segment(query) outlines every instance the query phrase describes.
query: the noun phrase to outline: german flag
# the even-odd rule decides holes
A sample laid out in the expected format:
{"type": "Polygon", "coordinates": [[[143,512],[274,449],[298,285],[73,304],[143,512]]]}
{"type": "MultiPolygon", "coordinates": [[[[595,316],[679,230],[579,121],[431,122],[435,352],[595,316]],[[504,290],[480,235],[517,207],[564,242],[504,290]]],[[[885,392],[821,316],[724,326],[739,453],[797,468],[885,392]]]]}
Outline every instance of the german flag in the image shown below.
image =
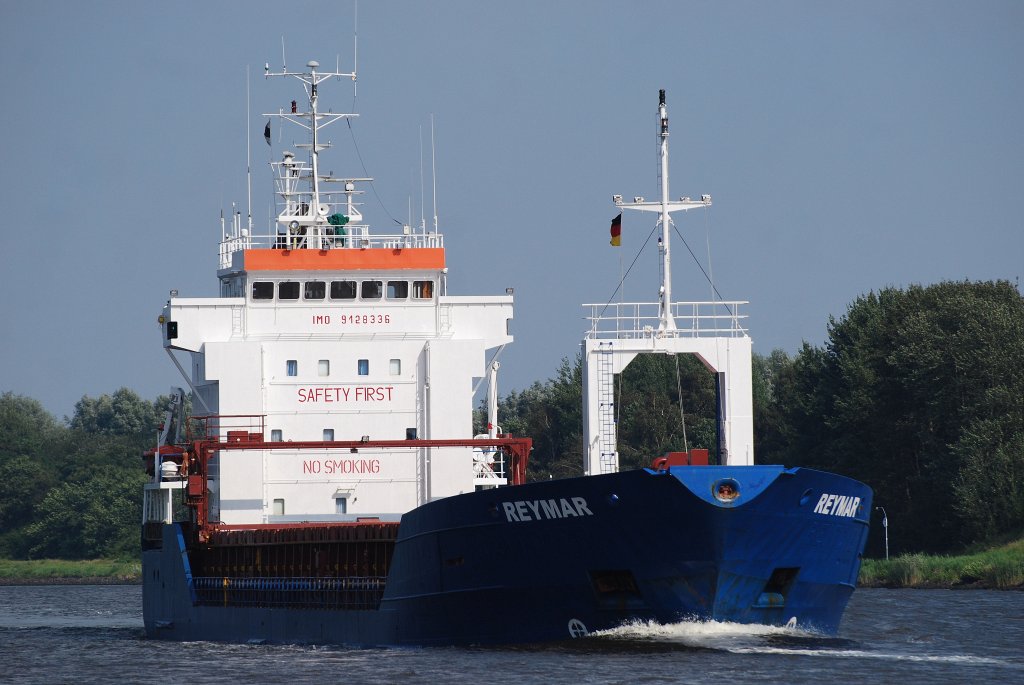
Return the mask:
{"type": "Polygon", "coordinates": [[[621,245],[621,221],[622,215],[621,212],[611,221],[610,232],[611,237],[610,244],[617,247],[621,245]]]}

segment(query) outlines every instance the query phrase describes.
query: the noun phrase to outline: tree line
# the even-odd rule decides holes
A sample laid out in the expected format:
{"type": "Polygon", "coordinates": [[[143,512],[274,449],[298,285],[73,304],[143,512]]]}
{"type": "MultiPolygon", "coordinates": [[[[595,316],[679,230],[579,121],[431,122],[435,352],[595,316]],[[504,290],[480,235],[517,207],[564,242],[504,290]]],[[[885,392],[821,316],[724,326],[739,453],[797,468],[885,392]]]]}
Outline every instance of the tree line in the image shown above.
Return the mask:
{"type": "Polygon", "coordinates": [[[142,485],[146,479],[141,453],[156,443],[156,431],[168,402],[165,396],[149,402],[124,387],[112,394],[93,398],[85,396],[76,404],[73,417],[58,422],[38,401],[8,392],[0,395],[0,557],[29,559],[50,558],[71,559],[133,557],[139,555],[142,485]]]}
{"type": "MultiPolygon", "coordinates": [[[[887,510],[892,552],[944,552],[1024,533],[1024,300],[1015,284],[1000,282],[944,282],[936,285],[887,288],[858,297],[841,317],[829,319],[824,345],[805,344],[794,356],[779,350],[753,357],[753,377],[756,462],[829,470],[861,480],[875,490],[875,504],[887,510]]],[[[142,452],[153,443],[168,398],[149,401],[124,388],[113,394],[79,400],[72,417],[58,421],[33,399],[9,393],[0,395],[0,556],[11,558],[87,558],[137,555],[143,474],[142,452]]],[[[715,453],[715,394],[712,374],[694,356],[639,355],[616,380],[616,407],[621,468],[639,468],[668,451],[703,448],[715,453]]],[[[529,478],[533,480],[579,476],[583,464],[581,358],[564,359],[552,378],[499,398],[499,422],[503,431],[534,438],[529,478]]],[[[881,520],[874,513],[869,555],[882,554],[881,520]]],[[[481,409],[478,427],[486,420],[481,409]]]]}

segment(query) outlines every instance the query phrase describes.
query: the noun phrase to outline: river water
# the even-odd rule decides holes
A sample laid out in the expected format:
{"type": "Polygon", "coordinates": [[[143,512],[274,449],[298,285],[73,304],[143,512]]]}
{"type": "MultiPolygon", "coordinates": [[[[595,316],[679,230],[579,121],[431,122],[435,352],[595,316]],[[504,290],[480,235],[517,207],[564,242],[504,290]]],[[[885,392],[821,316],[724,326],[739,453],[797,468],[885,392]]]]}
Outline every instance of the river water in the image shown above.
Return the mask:
{"type": "Polygon", "coordinates": [[[1024,683],[1024,592],[865,589],[856,591],[837,637],[824,637],[796,630],[712,623],[682,623],[669,626],[634,626],[562,644],[508,648],[437,648],[347,649],[327,647],[158,642],[143,638],[140,586],[1,586],[0,591],[0,683],[128,683],[157,680],[169,683],[431,683],[716,683],[968,683],[975,679],[998,683],[1024,683]]]}

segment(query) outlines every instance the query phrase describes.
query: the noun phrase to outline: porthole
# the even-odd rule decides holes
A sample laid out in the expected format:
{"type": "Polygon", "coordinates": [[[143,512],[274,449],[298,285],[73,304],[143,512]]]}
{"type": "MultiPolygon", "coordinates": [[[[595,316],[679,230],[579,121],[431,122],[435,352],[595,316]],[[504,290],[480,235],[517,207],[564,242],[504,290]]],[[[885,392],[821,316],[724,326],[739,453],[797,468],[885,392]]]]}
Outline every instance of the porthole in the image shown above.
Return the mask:
{"type": "Polygon", "coordinates": [[[731,502],[736,500],[740,494],[740,488],[737,481],[730,478],[717,480],[713,485],[712,490],[713,494],[716,499],[722,502],[731,502]]]}

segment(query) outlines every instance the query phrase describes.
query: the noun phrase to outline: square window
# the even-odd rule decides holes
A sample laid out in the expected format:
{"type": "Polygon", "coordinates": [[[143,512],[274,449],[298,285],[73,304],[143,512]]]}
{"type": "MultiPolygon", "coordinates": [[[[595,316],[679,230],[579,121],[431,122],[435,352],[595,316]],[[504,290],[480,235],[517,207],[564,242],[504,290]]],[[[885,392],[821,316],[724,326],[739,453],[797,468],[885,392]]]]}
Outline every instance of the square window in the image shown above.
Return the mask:
{"type": "Polygon", "coordinates": [[[323,377],[330,376],[330,360],[319,360],[318,365],[318,375],[323,377]]]}
{"type": "Polygon", "coordinates": [[[413,299],[431,299],[433,290],[433,281],[413,281],[413,299]]]}
{"type": "Polygon", "coordinates": [[[311,281],[304,284],[304,299],[309,300],[322,300],[325,298],[326,288],[326,283],[322,281],[311,281]]]}
{"type": "Polygon", "coordinates": [[[388,281],[387,288],[387,299],[406,299],[408,296],[408,281],[388,281]]]}
{"type": "Polygon", "coordinates": [[[334,440],[334,429],[328,428],[323,430],[323,441],[327,442],[334,440]]]}
{"type": "Polygon", "coordinates": [[[390,359],[389,365],[389,369],[390,375],[396,376],[401,374],[401,359],[390,359]]]}
{"type": "Polygon", "coordinates": [[[286,360],[286,370],[287,376],[297,376],[297,360],[286,360]]]}
{"type": "Polygon", "coordinates": [[[358,375],[364,376],[369,375],[369,363],[367,359],[359,359],[357,365],[358,371],[358,375]]]}
{"type": "Polygon", "coordinates": [[[278,499],[273,499],[273,515],[278,516],[284,516],[285,512],[285,500],[282,498],[278,499]]]}
{"type": "Polygon", "coordinates": [[[270,282],[254,282],[252,285],[252,300],[269,300],[273,299],[274,291],[274,283],[270,282]]]}
{"type": "Polygon", "coordinates": [[[355,299],[357,292],[356,281],[332,281],[330,287],[330,297],[332,300],[343,299],[355,299]]]}
{"type": "Polygon", "coordinates": [[[336,503],[336,514],[347,514],[347,497],[338,497],[335,499],[336,503]]]}
{"type": "Polygon", "coordinates": [[[363,281],[361,284],[361,299],[379,299],[382,297],[383,281],[363,281]]]}
{"type": "Polygon", "coordinates": [[[281,300],[296,300],[299,298],[300,290],[300,282],[283,282],[278,284],[278,298],[281,300]]]}
{"type": "Polygon", "coordinates": [[[283,437],[283,433],[281,429],[271,429],[271,442],[282,442],[283,437]]]}

